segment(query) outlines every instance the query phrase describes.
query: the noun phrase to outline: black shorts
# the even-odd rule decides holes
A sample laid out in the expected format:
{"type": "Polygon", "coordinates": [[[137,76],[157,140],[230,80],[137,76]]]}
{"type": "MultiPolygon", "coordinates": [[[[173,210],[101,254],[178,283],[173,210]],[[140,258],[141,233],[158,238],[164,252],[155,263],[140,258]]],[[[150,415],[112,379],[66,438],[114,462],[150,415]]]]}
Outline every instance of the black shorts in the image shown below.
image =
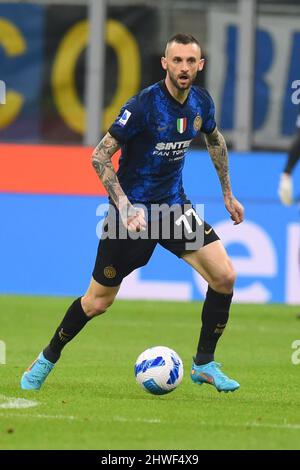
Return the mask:
{"type": "Polygon", "coordinates": [[[219,239],[218,236],[209,224],[201,220],[194,210],[191,204],[184,204],[184,206],[177,206],[176,211],[172,210],[158,220],[152,219],[148,223],[146,232],[134,233],[128,233],[122,225],[122,234],[117,228],[115,231],[107,230],[112,219],[112,215],[110,210],[103,224],[102,236],[99,243],[97,255],[93,273],[93,278],[102,285],[109,286],[116,286],[120,284],[124,278],[136,269],[147,264],[157,244],[157,243],[180,258],[185,252],[194,251],[219,239]]]}

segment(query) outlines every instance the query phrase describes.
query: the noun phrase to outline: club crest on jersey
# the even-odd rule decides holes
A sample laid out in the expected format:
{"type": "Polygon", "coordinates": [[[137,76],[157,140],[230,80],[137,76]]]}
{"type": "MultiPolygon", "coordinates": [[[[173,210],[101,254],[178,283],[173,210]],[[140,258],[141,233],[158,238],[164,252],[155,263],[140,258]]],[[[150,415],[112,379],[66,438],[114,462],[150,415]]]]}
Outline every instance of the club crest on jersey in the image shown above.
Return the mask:
{"type": "Polygon", "coordinates": [[[125,109],[121,117],[120,117],[118,122],[122,127],[126,125],[127,122],[131,115],[131,112],[129,110],[125,109]]]}
{"type": "Polygon", "coordinates": [[[194,120],[193,125],[195,131],[199,131],[201,129],[202,123],[202,119],[198,113],[194,120]]]}
{"type": "Polygon", "coordinates": [[[181,134],[185,132],[187,125],[187,118],[178,118],[177,121],[177,131],[181,134]]]}

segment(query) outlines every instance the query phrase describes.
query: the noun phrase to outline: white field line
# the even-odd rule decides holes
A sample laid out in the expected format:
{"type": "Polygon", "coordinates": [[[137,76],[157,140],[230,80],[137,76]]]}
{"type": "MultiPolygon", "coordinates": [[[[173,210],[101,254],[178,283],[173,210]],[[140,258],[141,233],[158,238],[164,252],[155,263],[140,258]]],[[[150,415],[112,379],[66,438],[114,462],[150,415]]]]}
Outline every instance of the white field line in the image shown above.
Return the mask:
{"type": "MultiPolygon", "coordinates": [[[[252,422],[228,424],[222,423],[215,423],[197,422],[197,425],[207,426],[216,427],[214,426],[233,427],[247,427],[247,428],[251,427],[255,428],[260,427],[264,428],[285,429],[293,429],[300,430],[300,424],[291,424],[285,423],[281,424],[273,423],[275,424],[269,423],[262,423],[252,422]]],[[[127,422],[142,422],[158,424],[169,424],[171,425],[176,423],[174,422],[163,422],[159,419],[130,419],[122,417],[114,417],[112,421],[127,422]]]]}
{"type": "MultiPolygon", "coordinates": [[[[60,415],[35,414],[7,413],[0,413],[0,417],[13,417],[24,418],[29,419],[27,418],[40,419],[51,419],[77,421],[84,421],[84,418],[79,418],[74,416],[60,415]]],[[[158,423],[162,422],[158,419],[144,419],[140,418],[134,419],[129,419],[121,417],[112,417],[111,419],[109,418],[106,419],[100,418],[93,419],[93,421],[110,422],[112,421],[117,422],[133,422],[154,423],[158,423]]]]}
{"type": "Polygon", "coordinates": [[[124,422],[135,422],[150,423],[159,424],[162,422],[160,421],[162,420],[153,418],[154,419],[146,419],[140,418],[130,419],[118,416],[114,417],[113,416],[113,421],[124,422]]]}
{"type": "Polygon", "coordinates": [[[78,420],[80,419],[73,416],[57,415],[36,414],[32,414],[24,413],[25,414],[17,413],[0,413],[0,417],[22,418],[45,419],[64,420],[68,421],[69,420],[78,420]]]}
{"type": "Polygon", "coordinates": [[[287,424],[289,423],[283,424],[278,424],[258,423],[252,422],[254,423],[246,423],[246,426],[255,427],[259,427],[272,428],[277,429],[275,428],[282,429],[292,429],[299,430],[300,428],[300,424],[287,424]]]}
{"type": "Polygon", "coordinates": [[[0,409],[21,409],[34,407],[38,405],[39,404],[37,401],[24,399],[25,398],[8,397],[4,395],[0,395],[0,409]]]}
{"type": "MultiPolygon", "coordinates": [[[[236,423],[232,424],[218,423],[205,422],[197,421],[197,425],[204,426],[217,427],[215,426],[227,427],[266,428],[277,429],[300,430],[300,424],[296,423],[295,424],[287,423],[260,423],[256,422],[236,423]]],[[[25,414],[17,413],[0,413],[0,417],[24,418],[43,419],[63,420],[68,421],[85,421],[85,418],[79,418],[74,416],[60,415],[34,414],[24,413],[25,414]]],[[[140,418],[130,419],[125,417],[117,416],[113,416],[115,417],[105,419],[101,418],[96,418],[92,419],[93,421],[108,422],[112,422],[134,423],[159,424],[163,424],[172,425],[172,422],[161,421],[160,419],[146,419],[140,418]]]]}

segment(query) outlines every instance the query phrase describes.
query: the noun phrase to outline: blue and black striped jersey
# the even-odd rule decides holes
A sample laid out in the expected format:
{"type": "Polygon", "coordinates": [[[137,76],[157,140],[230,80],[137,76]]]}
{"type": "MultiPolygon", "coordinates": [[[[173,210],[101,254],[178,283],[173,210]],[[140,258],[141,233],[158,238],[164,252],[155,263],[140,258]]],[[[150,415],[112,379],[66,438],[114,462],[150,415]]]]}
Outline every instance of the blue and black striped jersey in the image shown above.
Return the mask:
{"type": "Polygon", "coordinates": [[[172,97],[163,81],[152,85],[131,98],[122,108],[118,117],[108,131],[121,144],[121,153],[119,169],[117,173],[121,186],[132,204],[141,203],[147,206],[152,203],[182,204],[186,202],[182,181],[182,171],[186,154],[192,141],[199,131],[210,134],[216,126],[214,114],[214,103],[208,92],[203,88],[192,86],[186,101],[182,104],[172,97]]]}

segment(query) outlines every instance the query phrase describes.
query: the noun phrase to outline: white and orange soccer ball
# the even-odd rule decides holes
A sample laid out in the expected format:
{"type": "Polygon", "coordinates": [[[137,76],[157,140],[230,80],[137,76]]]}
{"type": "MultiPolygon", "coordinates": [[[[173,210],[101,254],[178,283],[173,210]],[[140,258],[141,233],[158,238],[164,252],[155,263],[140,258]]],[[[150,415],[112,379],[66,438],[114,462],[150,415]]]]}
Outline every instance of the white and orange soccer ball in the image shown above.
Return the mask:
{"type": "Polygon", "coordinates": [[[145,390],[152,394],[161,395],[169,393],[175,389],[182,381],[184,371],[182,361],[178,354],[173,350],[164,346],[156,346],[146,350],[138,356],[135,365],[135,375],[137,383],[145,390]]]}

